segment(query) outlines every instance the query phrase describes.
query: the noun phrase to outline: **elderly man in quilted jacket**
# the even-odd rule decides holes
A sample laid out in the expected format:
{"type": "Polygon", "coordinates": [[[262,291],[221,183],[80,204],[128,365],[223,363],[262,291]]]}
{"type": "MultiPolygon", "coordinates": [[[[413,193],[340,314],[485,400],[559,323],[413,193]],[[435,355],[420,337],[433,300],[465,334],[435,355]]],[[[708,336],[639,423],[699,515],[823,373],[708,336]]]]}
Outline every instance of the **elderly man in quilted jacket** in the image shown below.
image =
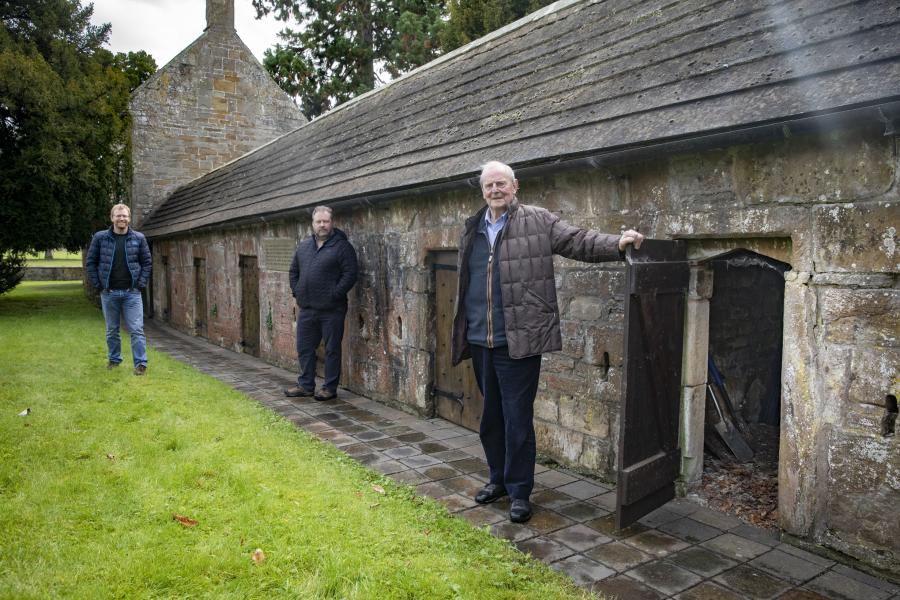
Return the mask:
{"type": "Polygon", "coordinates": [[[485,400],[479,434],[489,466],[490,480],[475,496],[477,503],[486,504],[508,495],[511,500],[509,519],[514,522],[525,522],[531,518],[530,494],[533,488],[536,447],[533,419],[533,404],[537,391],[542,353],[562,349],[553,264],[553,254],[588,262],[622,260],[627,245],[640,246],[644,236],[630,229],[619,235],[611,235],[572,226],[543,208],[517,203],[518,183],[509,165],[493,161],[482,166],[480,182],[486,205],[466,221],[461,238],[458,269],[459,278],[452,340],[454,365],[471,356],[477,382],[485,400]]]}
{"type": "Polygon", "coordinates": [[[127,205],[117,204],[112,207],[110,215],[112,227],[97,232],[93,237],[86,257],[86,269],[89,280],[96,289],[101,290],[101,303],[106,325],[106,337],[108,348],[107,369],[118,367],[122,360],[121,352],[120,323],[123,319],[130,334],[132,355],[135,375],[145,375],[147,367],[146,341],[143,328],[143,305],[141,290],[147,285],[151,273],[152,261],[148,244],[144,236],[130,227],[131,212],[127,205]]]}

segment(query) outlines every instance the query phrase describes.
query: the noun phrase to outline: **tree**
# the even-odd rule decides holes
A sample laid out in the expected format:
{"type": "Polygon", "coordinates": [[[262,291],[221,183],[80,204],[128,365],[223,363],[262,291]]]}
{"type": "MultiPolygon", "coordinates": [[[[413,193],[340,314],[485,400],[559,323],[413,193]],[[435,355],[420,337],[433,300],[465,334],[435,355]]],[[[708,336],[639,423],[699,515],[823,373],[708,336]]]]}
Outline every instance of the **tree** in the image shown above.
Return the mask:
{"type": "Polygon", "coordinates": [[[443,26],[444,0],[307,0],[300,2],[293,0],[252,0],[258,16],[273,14],[278,20],[297,23],[299,29],[286,28],[278,35],[282,42],[266,51],[263,63],[281,87],[291,95],[300,99],[301,109],[310,118],[320,115],[334,106],[374,88],[380,70],[394,77],[423,64],[437,56],[440,50],[438,40],[443,26]]]}
{"type": "Polygon", "coordinates": [[[110,25],[91,26],[92,4],[82,6],[80,0],[0,0],[0,181],[0,257],[63,247],[73,251],[81,249],[93,230],[105,222],[110,204],[125,198],[128,182],[130,116],[128,112],[129,78],[111,53],[101,47],[109,36],[110,25]]]}
{"type": "Polygon", "coordinates": [[[443,51],[447,52],[467,44],[532,12],[551,4],[555,0],[449,0],[449,16],[447,25],[441,32],[441,46],[443,51]]]}
{"type": "Polygon", "coordinates": [[[114,66],[123,72],[128,80],[129,87],[129,91],[133,91],[157,71],[157,64],[151,55],[145,51],[141,51],[124,53],[117,53],[114,58],[114,66]]]}
{"type": "Polygon", "coordinates": [[[22,253],[13,252],[0,255],[0,295],[13,289],[20,283],[24,276],[25,272],[26,256],[22,253]]]}

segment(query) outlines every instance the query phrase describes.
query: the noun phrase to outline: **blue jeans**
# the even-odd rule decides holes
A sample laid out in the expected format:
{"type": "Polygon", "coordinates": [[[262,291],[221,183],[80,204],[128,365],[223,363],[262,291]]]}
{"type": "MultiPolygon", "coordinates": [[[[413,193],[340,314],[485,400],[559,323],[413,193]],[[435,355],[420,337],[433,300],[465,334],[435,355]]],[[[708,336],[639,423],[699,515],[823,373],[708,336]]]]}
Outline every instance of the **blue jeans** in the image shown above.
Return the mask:
{"type": "Polygon", "coordinates": [[[334,393],[337,389],[341,373],[342,340],[344,328],[346,309],[325,310],[302,308],[298,317],[296,342],[300,369],[297,386],[307,390],[315,390],[316,361],[317,363],[316,350],[323,338],[325,345],[325,375],[322,388],[334,393]]]}
{"type": "Polygon", "coordinates": [[[122,360],[121,351],[121,342],[119,330],[121,321],[124,317],[125,325],[130,334],[132,355],[135,367],[147,364],[146,341],[143,328],[143,305],[140,291],[135,289],[128,290],[102,290],[101,295],[101,303],[106,325],[106,339],[108,347],[108,362],[119,364],[122,360]]]}
{"type": "Polygon", "coordinates": [[[484,399],[483,413],[480,428],[480,437],[489,467],[490,483],[504,485],[511,498],[528,500],[533,489],[536,454],[536,439],[533,421],[533,406],[538,387],[541,365],[541,355],[518,359],[510,358],[507,346],[491,348],[470,344],[473,366],[477,382],[484,399]]]}

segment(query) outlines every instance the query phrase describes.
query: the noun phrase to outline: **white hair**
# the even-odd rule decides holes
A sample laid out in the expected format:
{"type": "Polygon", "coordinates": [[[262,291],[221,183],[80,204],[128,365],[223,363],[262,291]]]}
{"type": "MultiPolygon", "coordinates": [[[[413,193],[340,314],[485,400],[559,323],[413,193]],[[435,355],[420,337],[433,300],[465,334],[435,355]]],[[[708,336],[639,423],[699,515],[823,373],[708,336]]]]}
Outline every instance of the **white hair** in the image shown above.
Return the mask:
{"type": "Polygon", "coordinates": [[[481,166],[481,172],[479,178],[479,183],[483,185],[486,173],[491,172],[499,172],[508,177],[511,181],[515,180],[514,170],[507,164],[497,161],[489,161],[481,166]]]}

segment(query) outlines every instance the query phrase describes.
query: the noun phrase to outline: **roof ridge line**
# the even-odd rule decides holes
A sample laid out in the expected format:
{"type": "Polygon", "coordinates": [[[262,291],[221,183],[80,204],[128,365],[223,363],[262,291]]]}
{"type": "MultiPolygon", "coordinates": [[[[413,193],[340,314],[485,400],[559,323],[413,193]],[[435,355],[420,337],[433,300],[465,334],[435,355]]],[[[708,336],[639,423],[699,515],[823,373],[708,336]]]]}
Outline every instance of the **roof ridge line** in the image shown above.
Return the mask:
{"type": "Polygon", "coordinates": [[[550,13],[559,11],[572,5],[582,3],[586,4],[595,3],[603,0],[560,0],[507,25],[431,61],[391,81],[382,87],[370,90],[339,105],[317,118],[309,120],[300,126],[273,139],[221,165],[215,169],[184,184],[189,185],[246,157],[257,152],[291,134],[355,104],[363,99],[381,92],[393,85],[413,75],[450,60],[490,41],[501,35],[519,28],[550,13]]]}
{"type": "Polygon", "coordinates": [[[319,117],[321,119],[337,113],[372,95],[379,93],[400,82],[419,73],[433,68],[443,63],[454,59],[458,56],[469,52],[476,47],[483,45],[505,34],[542,18],[547,14],[560,11],[573,5],[581,3],[586,4],[596,3],[603,0],[559,0],[543,8],[528,14],[521,18],[470,42],[446,54],[440,56],[392,80],[381,87],[372,89],[337,106],[319,117]]]}

